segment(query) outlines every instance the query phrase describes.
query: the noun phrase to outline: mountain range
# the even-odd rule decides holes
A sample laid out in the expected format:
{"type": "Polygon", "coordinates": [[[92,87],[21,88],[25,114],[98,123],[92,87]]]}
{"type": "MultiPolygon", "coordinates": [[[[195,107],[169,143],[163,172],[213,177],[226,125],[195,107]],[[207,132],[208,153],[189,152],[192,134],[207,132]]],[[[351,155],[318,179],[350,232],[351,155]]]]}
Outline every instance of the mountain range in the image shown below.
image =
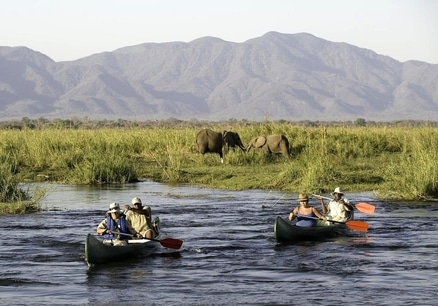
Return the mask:
{"type": "Polygon", "coordinates": [[[436,120],[438,113],[438,65],[417,61],[400,62],[392,58],[347,43],[331,42],[306,33],[290,34],[269,32],[264,35],[241,43],[230,42],[214,37],[204,37],[188,42],[146,43],[92,55],[72,61],[56,62],[44,54],[25,47],[0,47],[0,120],[31,118],[73,118],[142,120],[175,118],[183,120],[211,120],[244,119],[256,121],[267,120],[319,120],[326,121],[363,119],[377,121],[408,120],[436,120]]]}

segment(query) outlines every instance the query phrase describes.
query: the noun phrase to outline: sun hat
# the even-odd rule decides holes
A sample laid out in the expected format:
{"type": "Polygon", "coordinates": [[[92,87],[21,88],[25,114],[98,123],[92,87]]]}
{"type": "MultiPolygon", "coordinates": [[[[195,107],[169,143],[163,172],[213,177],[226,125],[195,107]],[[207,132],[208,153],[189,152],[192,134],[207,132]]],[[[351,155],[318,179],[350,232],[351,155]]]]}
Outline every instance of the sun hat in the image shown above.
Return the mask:
{"type": "Polygon", "coordinates": [[[336,187],[333,193],[331,194],[336,194],[337,193],[343,195],[345,194],[341,191],[340,187],[336,187]]]}
{"type": "Polygon", "coordinates": [[[300,193],[298,198],[297,201],[309,201],[309,199],[308,195],[304,193],[300,193]]]}
{"type": "Polygon", "coordinates": [[[140,198],[136,197],[135,196],[132,200],[132,205],[139,204],[141,206],[142,206],[142,202],[140,198]]]}
{"type": "Polygon", "coordinates": [[[107,213],[117,213],[115,212],[119,213],[121,212],[120,208],[119,203],[118,203],[115,202],[110,204],[109,209],[107,213]]]}

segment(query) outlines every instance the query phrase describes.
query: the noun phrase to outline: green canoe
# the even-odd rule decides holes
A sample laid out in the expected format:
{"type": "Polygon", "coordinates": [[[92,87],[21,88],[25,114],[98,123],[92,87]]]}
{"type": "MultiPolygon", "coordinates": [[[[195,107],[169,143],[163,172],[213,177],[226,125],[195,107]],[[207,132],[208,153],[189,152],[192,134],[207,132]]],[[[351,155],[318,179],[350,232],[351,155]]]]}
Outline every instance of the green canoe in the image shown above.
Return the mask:
{"type": "MultiPolygon", "coordinates": [[[[160,245],[160,240],[155,239],[151,240],[145,239],[131,240],[127,240],[127,242],[122,242],[118,240],[104,240],[99,236],[87,234],[85,242],[85,260],[88,265],[107,263],[113,262],[134,257],[140,255],[146,255],[154,253],[160,245]]],[[[160,221],[158,217],[154,217],[153,226],[155,231],[159,236],[160,228],[160,221]]]]}
{"type": "Polygon", "coordinates": [[[321,240],[329,238],[347,234],[349,232],[349,228],[344,224],[322,225],[322,222],[318,222],[319,226],[311,227],[301,227],[297,226],[290,222],[284,219],[279,216],[277,216],[275,220],[274,229],[274,237],[277,243],[287,243],[305,241],[321,240]]]}
{"type": "Polygon", "coordinates": [[[107,263],[134,257],[142,254],[146,255],[155,252],[160,243],[154,240],[148,240],[146,239],[129,241],[125,244],[121,245],[106,243],[94,235],[89,234],[86,236],[85,249],[85,259],[88,265],[107,263]]]}

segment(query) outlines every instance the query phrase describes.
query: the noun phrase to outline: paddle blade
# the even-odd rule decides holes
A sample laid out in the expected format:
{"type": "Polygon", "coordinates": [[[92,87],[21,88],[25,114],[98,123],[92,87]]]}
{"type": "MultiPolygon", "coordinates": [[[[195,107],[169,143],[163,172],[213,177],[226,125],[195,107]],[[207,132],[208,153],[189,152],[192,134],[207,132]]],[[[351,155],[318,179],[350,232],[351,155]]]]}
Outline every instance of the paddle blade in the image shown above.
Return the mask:
{"type": "Polygon", "coordinates": [[[357,203],[355,206],[359,211],[368,214],[374,214],[375,208],[375,206],[368,203],[360,202],[362,203],[357,203]]]}
{"type": "Polygon", "coordinates": [[[183,243],[183,241],[178,239],[170,238],[166,238],[159,240],[159,241],[163,247],[174,249],[180,249],[183,243]]]}
{"type": "Polygon", "coordinates": [[[356,231],[367,232],[367,231],[369,227],[368,223],[364,221],[354,220],[350,220],[352,221],[348,221],[345,223],[348,228],[356,231]]]}

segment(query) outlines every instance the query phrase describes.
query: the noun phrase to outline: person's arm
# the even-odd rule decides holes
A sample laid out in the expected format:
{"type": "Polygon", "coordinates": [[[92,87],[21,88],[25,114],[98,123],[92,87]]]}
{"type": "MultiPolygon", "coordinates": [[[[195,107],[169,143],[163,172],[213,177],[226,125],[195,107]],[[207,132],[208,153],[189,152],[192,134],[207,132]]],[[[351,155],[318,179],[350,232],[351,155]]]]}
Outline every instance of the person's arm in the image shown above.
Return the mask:
{"type": "Polygon", "coordinates": [[[124,207],[124,209],[123,213],[126,215],[127,212],[132,209],[130,205],[128,204],[127,203],[124,207]]]}
{"type": "Polygon", "coordinates": [[[354,211],[354,207],[351,205],[349,200],[345,198],[341,199],[341,200],[344,205],[344,209],[348,211],[354,211]]]}
{"type": "Polygon", "coordinates": [[[321,205],[322,213],[325,214],[328,212],[327,206],[326,206],[322,197],[321,196],[320,201],[321,205]]]}
{"type": "Polygon", "coordinates": [[[322,215],[322,214],[317,208],[313,207],[312,206],[312,210],[315,215],[320,219],[323,219],[321,220],[327,221],[326,217],[322,215]]]}
{"type": "Polygon", "coordinates": [[[288,218],[289,220],[290,221],[294,220],[297,214],[296,209],[295,207],[290,213],[288,218]]]}
{"type": "Polygon", "coordinates": [[[151,210],[149,206],[145,206],[144,205],[143,210],[145,213],[144,213],[146,217],[147,218],[151,218],[151,210]]]}
{"type": "Polygon", "coordinates": [[[108,229],[106,223],[106,219],[105,219],[98,225],[97,230],[97,234],[99,235],[101,235],[105,234],[105,233],[108,229]]]}

